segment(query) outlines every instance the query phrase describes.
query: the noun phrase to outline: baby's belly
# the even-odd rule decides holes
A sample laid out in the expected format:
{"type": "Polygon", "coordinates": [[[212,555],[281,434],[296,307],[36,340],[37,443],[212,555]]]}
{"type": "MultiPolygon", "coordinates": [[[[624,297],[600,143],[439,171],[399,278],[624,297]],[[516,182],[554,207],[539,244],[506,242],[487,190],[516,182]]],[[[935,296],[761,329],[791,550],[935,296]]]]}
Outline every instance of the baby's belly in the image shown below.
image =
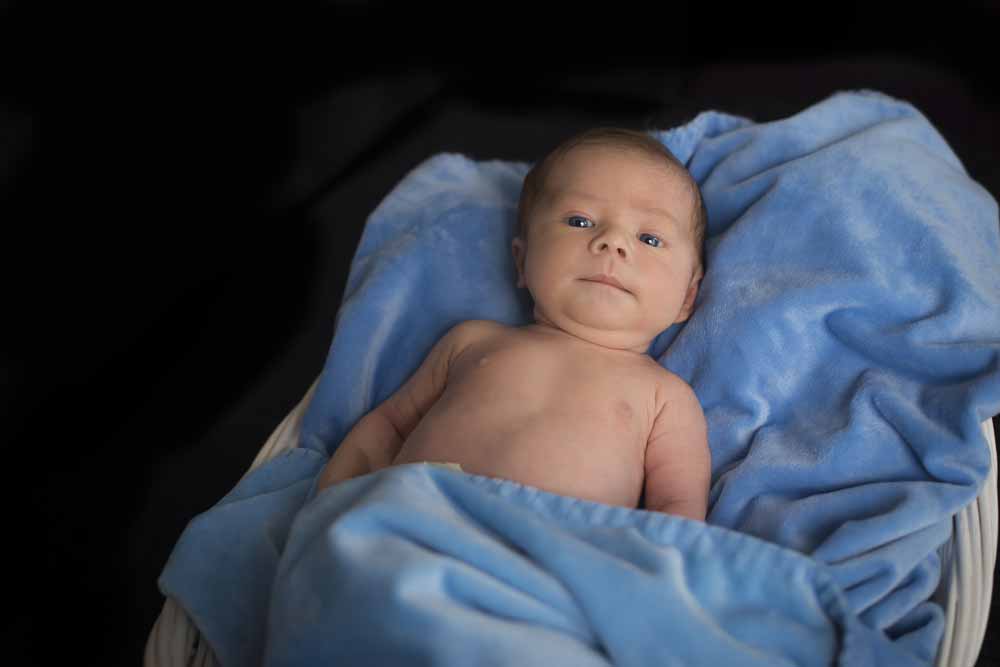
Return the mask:
{"type": "Polygon", "coordinates": [[[533,416],[516,419],[499,420],[490,415],[436,413],[432,410],[411,433],[393,463],[436,462],[457,462],[465,472],[507,479],[558,494],[620,506],[637,507],[643,482],[643,451],[634,431],[620,424],[607,424],[574,414],[533,416]]]}

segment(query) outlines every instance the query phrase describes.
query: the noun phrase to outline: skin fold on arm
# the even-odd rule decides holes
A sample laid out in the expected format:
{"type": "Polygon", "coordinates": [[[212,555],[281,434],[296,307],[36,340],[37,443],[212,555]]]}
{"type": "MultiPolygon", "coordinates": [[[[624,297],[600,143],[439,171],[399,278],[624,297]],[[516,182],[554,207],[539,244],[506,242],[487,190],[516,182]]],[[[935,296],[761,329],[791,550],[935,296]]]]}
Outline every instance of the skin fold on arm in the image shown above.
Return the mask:
{"type": "Polygon", "coordinates": [[[453,360],[480,331],[477,321],[468,321],[457,325],[438,341],[413,375],[393,394],[377,407],[359,420],[336,450],[318,478],[318,491],[338,482],[373,472],[391,465],[409,435],[443,392],[446,384],[449,369],[453,360]]]}

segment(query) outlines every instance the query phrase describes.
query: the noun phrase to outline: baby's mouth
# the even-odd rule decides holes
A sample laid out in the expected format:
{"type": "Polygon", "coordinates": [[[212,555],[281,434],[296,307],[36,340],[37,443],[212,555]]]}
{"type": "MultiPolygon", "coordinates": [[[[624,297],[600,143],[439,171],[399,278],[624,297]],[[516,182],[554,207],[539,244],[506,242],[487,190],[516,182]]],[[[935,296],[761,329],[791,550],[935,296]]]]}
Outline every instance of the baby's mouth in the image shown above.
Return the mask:
{"type": "Polygon", "coordinates": [[[600,283],[614,287],[627,293],[631,293],[621,282],[612,276],[605,274],[595,274],[581,279],[590,282],[595,282],[600,283]]]}

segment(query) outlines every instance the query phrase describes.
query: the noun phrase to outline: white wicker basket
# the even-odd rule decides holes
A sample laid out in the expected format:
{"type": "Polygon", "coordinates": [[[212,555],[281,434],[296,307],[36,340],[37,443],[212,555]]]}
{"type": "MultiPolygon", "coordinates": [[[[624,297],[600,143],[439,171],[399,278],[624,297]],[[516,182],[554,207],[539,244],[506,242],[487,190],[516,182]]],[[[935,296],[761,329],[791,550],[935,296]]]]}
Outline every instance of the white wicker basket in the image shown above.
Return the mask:
{"type": "MultiPolygon", "coordinates": [[[[945,557],[940,587],[934,597],[946,611],[946,626],[936,663],[936,667],[973,667],[980,653],[988,620],[997,547],[997,527],[996,444],[991,420],[982,422],[982,429],[990,444],[991,466],[989,474],[978,497],[954,517],[950,557],[945,557]]],[[[144,659],[145,667],[215,667],[217,662],[211,648],[200,638],[200,633],[179,605],[168,597],[147,641],[144,659]]],[[[247,473],[284,450],[297,446],[302,417],[316,389],[318,378],[297,406],[286,416],[259,451],[247,473]]]]}

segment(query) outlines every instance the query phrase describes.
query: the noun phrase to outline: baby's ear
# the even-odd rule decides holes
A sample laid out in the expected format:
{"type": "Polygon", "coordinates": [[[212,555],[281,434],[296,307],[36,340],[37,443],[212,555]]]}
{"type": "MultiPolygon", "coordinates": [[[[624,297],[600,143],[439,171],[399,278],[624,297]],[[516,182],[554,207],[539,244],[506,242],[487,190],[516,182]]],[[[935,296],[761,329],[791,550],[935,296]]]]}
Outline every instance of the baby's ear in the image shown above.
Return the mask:
{"type": "Polygon", "coordinates": [[[520,236],[515,236],[512,241],[512,252],[514,259],[518,276],[516,287],[526,287],[526,283],[524,277],[524,260],[526,248],[525,242],[520,236]]]}
{"type": "Polygon", "coordinates": [[[675,323],[683,322],[687,320],[693,311],[700,283],[704,275],[703,267],[699,264],[696,268],[694,272],[686,292],[684,301],[675,323]]]}

